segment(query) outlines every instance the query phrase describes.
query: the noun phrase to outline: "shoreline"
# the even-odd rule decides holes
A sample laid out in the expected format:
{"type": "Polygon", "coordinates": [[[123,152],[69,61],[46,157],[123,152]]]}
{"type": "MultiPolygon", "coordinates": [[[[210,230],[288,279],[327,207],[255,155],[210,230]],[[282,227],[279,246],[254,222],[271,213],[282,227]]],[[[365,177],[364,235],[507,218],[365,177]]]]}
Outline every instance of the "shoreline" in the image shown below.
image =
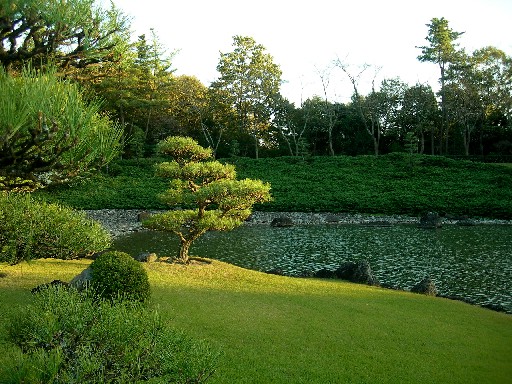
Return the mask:
{"type": "MultiPolygon", "coordinates": [[[[388,226],[400,224],[419,224],[419,217],[403,215],[352,214],[346,213],[336,213],[276,212],[254,211],[244,225],[270,225],[273,219],[278,218],[290,218],[294,225],[321,225],[325,224],[334,225],[357,225],[380,226],[388,226]]],[[[138,209],[103,209],[101,210],[86,210],[84,211],[88,217],[99,222],[114,238],[137,231],[145,230],[139,220],[139,215],[142,213],[154,214],[163,211],[146,211],[138,209]]],[[[449,218],[441,217],[441,225],[459,225],[468,221],[473,225],[512,225],[512,220],[487,219],[473,218],[449,218]]]]}

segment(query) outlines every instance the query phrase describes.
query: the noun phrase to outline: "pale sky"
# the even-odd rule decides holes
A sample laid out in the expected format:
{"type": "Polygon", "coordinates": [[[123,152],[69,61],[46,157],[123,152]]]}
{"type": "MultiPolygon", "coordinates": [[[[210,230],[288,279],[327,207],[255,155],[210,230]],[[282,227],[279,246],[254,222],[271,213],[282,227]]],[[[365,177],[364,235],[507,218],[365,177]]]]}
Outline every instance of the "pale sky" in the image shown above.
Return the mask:
{"type": "MultiPolygon", "coordinates": [[[[415,47],[427,44],[428,24],[433,17],[446,18],[453,30],[464,33],[457,42],[469,52],[490,45],[501,49],[512,57],[512,0],[428,0],[424,1],[406,0],[314,0],[310,1],[292,0],[184,0],[180,1],[160,0],[113,0],[116,5],[132,18],[132,27],[136,36],[145,33],[149,36],[150,28],[154,28],[162,44],[170,50],[180,50],[173,62],[176,73],[196,76],[206,87],[219,76],[216,69],[221,53],[232,51],[233,35],[250,36],[263,45],[283,71],[281,93],[299,107],[300,101],[317,94],[323,96],[319,72],[325,71],[337,57],[348,63],[354,74],[364,62],[381,68],[376,81],[378,85],[383,78],[398,77],[412,86],[417,82],[428,83],[436,90],[439,71],[435,64],[421,63],[416,59],[421,50],[415,47]]],[[[352,93],[351,85],[342,72],[336,69],[331,72],[328,92],[330,100],[346,102],[352,93]]],[[[367,94],[373,72],[368,70],[362,78],[360,93],[367,94]]]]}

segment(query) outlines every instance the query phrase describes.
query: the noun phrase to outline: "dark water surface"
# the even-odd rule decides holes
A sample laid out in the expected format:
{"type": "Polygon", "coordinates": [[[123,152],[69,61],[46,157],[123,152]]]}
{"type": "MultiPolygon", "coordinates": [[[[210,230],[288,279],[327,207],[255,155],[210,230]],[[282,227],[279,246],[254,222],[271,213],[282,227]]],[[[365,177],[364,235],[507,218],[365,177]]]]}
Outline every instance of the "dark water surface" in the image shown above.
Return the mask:
{"type": "MultiPolygon", "coordinates": [[[[461,297],[480,305],[502,305],[507,312],[512,313],[512,225],[480,225],[467,227],[448,224],[437,230],[422,230],[413,225],[396,225],[389,227],[370,227],[359,225],[308,225],[285,228],[275,228],[265,225],[241,226],[230,232],[209,232],[195,242],[191,249],[191,254],[220,260],[246,268],[264,271],[278,269],[289,275],[298,275],[305,271],[315,271],[323,268],[334,269],[343,262],[367,259],[381,283],[403,289],[409,289],[427,275],[432,277],[440,294],[461,297]]],[[[117,239],[114,248],[134,255],[144,252],[155,252],[160,256],[177,254],[178,242],[174,235],[158,232],[137,232],[117,239]]]]}

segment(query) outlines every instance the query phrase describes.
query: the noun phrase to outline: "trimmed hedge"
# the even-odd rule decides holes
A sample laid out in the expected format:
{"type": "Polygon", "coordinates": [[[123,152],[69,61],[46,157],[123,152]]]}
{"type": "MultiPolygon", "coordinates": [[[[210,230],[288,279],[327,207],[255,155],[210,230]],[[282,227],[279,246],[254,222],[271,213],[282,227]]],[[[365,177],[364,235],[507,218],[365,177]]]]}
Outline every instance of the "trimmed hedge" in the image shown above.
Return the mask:
{"type": "Polygon", "coordinates": [[[117,251],[112,251],[100,255],[91,264],[92,275],[91,286],[98,295],[109,300],[123,299],[144,302],[148,301],[150,297],[150,286],[147,274],[145,270],[141,264],[126,253],[117,251]]]}
{"type": "MultiPolygon", "coordinates": [[[[383,156],[291,157],[267,158],[256,159],[246,158],[231,158],[226,161],[236,166],[239,179],[247,178],[258,179],[271,183],[273,202],[255,206],[255,210],[279,211],[338,212],[417,215],[427,211],[494,218],[512,219],[512,168],[501,165],[480,163],[437,156],[392,153],[383,156]]],[[[167,189],[167,182],[154,176],[152,165],[158,160],[146,159],[142,161],[122,161],[113,166],[115,176],[102,176],[74,186],[54,188],[45,193],[50,198],[77,207],[89,209],[118,208],[160,209],[164,208],[156,196],[167,189]]]]}
{"type": "Polygon", "coordinates": [[[109,247],[111,243],[110,235],[96,222],[87,218],[83,212],[78,212],[58,204],[51,204],[34,200],[30,195],[1,192],[0,197],[0,262],[6,262],[13,264],[33,259],[44,258],[73,259],[86,256],[103,250],[109,247]]]}

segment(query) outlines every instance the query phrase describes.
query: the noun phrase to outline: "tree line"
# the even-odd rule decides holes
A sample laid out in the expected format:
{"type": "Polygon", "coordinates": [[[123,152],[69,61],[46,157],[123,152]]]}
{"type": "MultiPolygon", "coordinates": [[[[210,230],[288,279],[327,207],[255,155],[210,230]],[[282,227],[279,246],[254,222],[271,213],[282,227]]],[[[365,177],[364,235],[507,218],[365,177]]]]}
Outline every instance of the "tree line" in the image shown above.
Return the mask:
{"type": "Polygon", "coordinates": [[[113,5],[107,9],[102,8],[93,0],[46,1],[42,8],[39,0],[4,1],[0,9],[0,62],[5,72],[18,77],[29,62],[35,70],[51,66],[60,78],[79,84],[86,98],[102,100],[101,110],[120,125],[123,157],[153,156],[156,143],[171,135],[189,136],[211,149],[216,157],[237,156],[279,156],[383,154],[399,150],[440,155],[512,155],[512,131],[510,121],[512,110],[512,58],[492,45],[469,53],[457,45],[462,33],[451,30],[446,18],[433,18],[427,26],[426,44],[418,47],[418,60],[438,65],[440,89],[436,93],[429,84],[407,84],[398,78],[387,78],[377,84],[375,67],[365,65],[356,68],[340,60],[333,60],[332,66],[349,80],[353,93],[350,103],[337,102],[327,98],[328,74],[319,75],[325,93],[307,99],[297,106],[281,95],[282,71],[265,48],[251,37],[234,35],[231,51],[221,53],[217,67],[219,77],[206,87],[195,76],[175,75],[172,63],[175,52],[168,52],[154,31],[132,38],[127,17],[113,5]],[[364,95],[360,90],[360,81],[366,76],[372,79],[371,91],[364,95]]]}

